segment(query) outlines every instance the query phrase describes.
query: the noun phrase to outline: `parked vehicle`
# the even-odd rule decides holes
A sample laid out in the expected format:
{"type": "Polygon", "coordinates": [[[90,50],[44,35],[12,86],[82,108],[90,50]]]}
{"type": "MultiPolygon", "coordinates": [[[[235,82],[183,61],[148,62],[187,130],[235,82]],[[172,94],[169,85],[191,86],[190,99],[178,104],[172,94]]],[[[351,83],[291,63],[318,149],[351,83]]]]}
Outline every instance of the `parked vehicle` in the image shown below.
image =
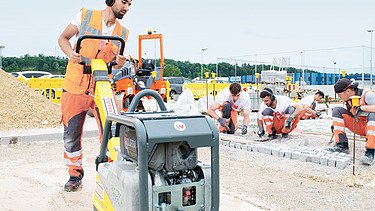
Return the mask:
{"type": "Polygon", "coordinates": [[[39,78],[43,76],[52,75],[52,73],[44,71],[23,71],[19,72],[14,72],[10,73],[15,77],[18,78],[22,78],[26,79],[27,82],[29,80],[27,79],[34,78],[39,78]]]}
{"type": "Polygon", "coordinates": [[[164,80],[168,80],[170,84],[170,89],[171,87],[170,94],[171,98],[173,98],[173,96],[177,94],[181,94],[183,90],[182,87],[183,84],[186,83],[191,83],[191,80],[187,78],[183,77],[163,77],[164,80]]]}

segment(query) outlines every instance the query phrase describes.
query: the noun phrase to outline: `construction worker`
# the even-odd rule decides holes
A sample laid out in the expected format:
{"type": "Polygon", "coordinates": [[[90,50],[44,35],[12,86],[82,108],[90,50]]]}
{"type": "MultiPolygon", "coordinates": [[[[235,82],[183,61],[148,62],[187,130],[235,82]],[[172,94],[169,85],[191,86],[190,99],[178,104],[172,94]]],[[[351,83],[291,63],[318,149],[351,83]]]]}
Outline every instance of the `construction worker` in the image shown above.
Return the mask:
{"type": "Polygon", "coordinates": [[[117,36],[122,38],[126,41],[128,37],[128,30],[121,26],[117,19],[122,19],[124,15],[128,12],[132,0],[106,0],[107,7],[103,10],[94,10],[82,9],[64,30],[58,40],[61,50],[67,55],[69,59],[63,84],[63,91],[61,103],[62,115],[62,121],[64,125],[64,159],[67,166],[70,178],[64,187],[65,192],[75,191],[80,187],[84,172],[82,166],[82,148],[81,143],[83,126],[88,109],[91,108],[96,119],[100,136],[102,133],[102,126],[100,122],[100,117],[96,106],[94,102],[93,93],[94,83],[91,74],[83,74],[83,65],[79,64],[82,60],[89,65],[91,59],[97,58],[102,59],[107,63],[116,59],[117,65],[113,67],[117,69],[123,66],[126,60],[126,56],[117,55],[120,43],[94,39],[84,40],[81,45],[80,54],[75,52],[76,45],[73,49],[69,41],[75,34],[77,37],[88,34],[98,35],[117,36]]]}
{"type": "Polygon", "coordinates": [[[302,106],[304,110],[301,115],[301,120],[308,119],[313,119],[319,117],[320,117],[321,113],[320,112],[315,110],[316,108],[317,103],[321,101],[324,97],[324,93],[322,91],[318,91],[313,95],[307,96],[301,99],[298,103],[298,104],[302,106]]]}
{"type": "Polygon", "coordinates": [[[267,133],[269,134],[269,139],[277,139],[277,134],[282,134],[282,141],[286,141],[290,132],[296,127],[299,120],[299,116],[303,110],[302,106],[298,104],[288,97],[279,95],[274,95],[271,89],[267,88],[263,88],[265,89],[260,93],[260,97],[263,101],[260,106],[258,113],[258,134],[261,138],[265,133],[263,122],[266,126],[267,133]]]}
{"type": "Polygon", "coordinates": [[[250,107],[250,99],[249,94],[242,90],[240,83],[233,83],[228,87],[217,94],[216,99],[213,103],[209,108],[207,112],[210,116],[217,120],[220,124],[219,128],[220,132],[225,132],[228,134],[234,134],[237,128],[238,120],[238,113],[242,108],[243,112],[243,124],[241,134],[243,135],[247,134],[247,128],[249,123],[250,107]],[[221,112],[221,117],[216,112],[217,110],[221,112]]]}
{"type": "Polygon", "coordinates": [[[334,108],[332,113],[334,129],[334,134],[336,143],[334,147],[328,149],[333,152],[340,152],[349,153],[348,139],[345,132],[345,128],[347,128],[354,133],[354,119],[357,114],[359,120],[356,124],[356,134],[363,136],[366,136],[367,141],[365,155],[360,158],[361,162],[366,165],[372,165],[374,162],[375,136],[375,91],[359,89],[358,84],[354,80],[350,80],[346,78],[341,78],[334,86],[334,90],[345,103],[346,108],[338,106],[334,108]],[[355,110],[351,103],[350,96],[361,96],[359,109],[355,110]]]}

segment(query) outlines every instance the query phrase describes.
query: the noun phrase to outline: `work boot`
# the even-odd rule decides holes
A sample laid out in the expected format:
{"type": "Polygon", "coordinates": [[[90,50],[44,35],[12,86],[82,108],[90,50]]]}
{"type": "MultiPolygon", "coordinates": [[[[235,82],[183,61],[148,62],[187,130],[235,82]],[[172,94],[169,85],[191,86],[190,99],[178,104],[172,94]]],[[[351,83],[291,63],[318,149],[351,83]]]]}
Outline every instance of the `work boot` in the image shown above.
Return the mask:
{"type": "Polygon", "coordinates": [[[65,185],[64,187],[64,191],[70,192],[74,192],[78,190],[78,189],[81,185],[81,179],[82,178],[78,177],[71,176],[68,181],[65,185]]]}
{"type": "Polygon", "coordinates": [[[331,152],[336,152],[349,154],[349,149],[348,142],[338,142],[340,143],[336,143],[335,146],[334,146],[331,148],[326,149],[331,152]]]}
{"type": "Polygon", "coordinates": [[[360,162],[361,160],[362,164],[367,165],[372,165],[374,162],[374,152],[375,150],[373,149],[366,149],[365,154],[364,156],[360,157],[360,162]]]}
{"type": "Polygon", "coordinates": [[[268,137],[270,140],[277,139],[277,134],[275,133],[271,134],[269,134],[268,137]]]}
{"type": "Polygon", "coordinates": [[[288,140],[288,133],[282,133],[281,142],[284,142],[288,140]]]}
{"type": "Polygon", "coordinates": [[[84,175],[84,173],[83,169],[81,170],[76,170],[81,174],[77,177],[78,176],[70,176],[69,180],[68,181],[64,186],[64,191],[70,192],[74,192],[78,190],[82,183],[81,181],[84,175]]]}

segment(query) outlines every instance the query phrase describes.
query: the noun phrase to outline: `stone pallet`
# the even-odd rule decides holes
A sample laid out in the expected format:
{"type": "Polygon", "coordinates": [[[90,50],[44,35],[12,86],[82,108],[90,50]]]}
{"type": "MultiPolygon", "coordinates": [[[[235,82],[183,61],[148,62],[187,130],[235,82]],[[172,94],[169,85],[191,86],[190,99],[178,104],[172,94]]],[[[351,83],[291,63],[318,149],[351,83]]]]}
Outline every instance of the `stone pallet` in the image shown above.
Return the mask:
{"type": "Polygon", "coordinates": [[[341,153],[335,152],[333,153],[323,149],[314,148],[310,148],[305,146],[281,146],[277,144],[271,143],[245,143],[240,141],[220,140],[220,145],[226,146],[231,148],[243,150],[253,152],[257,152],[275,156],[279,157],[283,157],[304,162],[309,162],[325,166],[334,167],[339,169],[343,169],[350,165],[352,160],[351,155],[345,153],[341,153]]]}

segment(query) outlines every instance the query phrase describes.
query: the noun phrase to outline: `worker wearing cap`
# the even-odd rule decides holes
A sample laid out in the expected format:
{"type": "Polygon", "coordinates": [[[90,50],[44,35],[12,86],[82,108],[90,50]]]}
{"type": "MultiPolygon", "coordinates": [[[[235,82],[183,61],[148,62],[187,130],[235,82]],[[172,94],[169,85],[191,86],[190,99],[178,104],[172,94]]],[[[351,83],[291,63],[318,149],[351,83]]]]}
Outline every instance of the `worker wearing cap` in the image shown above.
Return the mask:
{"type": "Polygon", "coordinates": [[[298,103],[298,104],[302,106],[304,110],[301,115],[301,119],[313,119],[317,117],[320,117],[321,113],[320,112],[315,110],[316,108],[317,102],[319,102],[324,98],[324,94],[322,91],[318,91],[313,95],[307,96],[301,99],[298,103]]]}
{"type": "Polygon", "coordinates": [[[260,94],[260,98],[262,98],[262,102],[259,109],[258,114],[258,134],[261,138],[265,133],[263,122],[266,126],[267,131],[270,139],[276,139],[278,134],[282,133],[282,140],[284,141],[288,138],[288,134],[294,129],[295,129],[299,120],[299,116],[303,110],[302,106],[301,106],[288,97],[279,95],[274,95],[271,89],[265,88],[260,94]]]}
{"type": "Polygon", "coordinates": [[[84,66],[79,63],[82,61],[89,65],[92,59],[102,59],[107,63],[115,59],[118,65],[113,67],[117,69],[123,66],[127,57],[120,55],[116,55],[120,46],[119,42],[111,42],[106,40],[92,39],[83,40],[81,44],[79,54],[76,51],[77,45],[73,49],[70,43],[70,39],[74,36],[78,37],[86,34],[97,35],[118,36],[126,41],[128,36],[128,30],[121,26],[117,19],[122,19],[129,9],[132,0],[106,0],[107,7],[103,10],[94,10],[82,9],[64,30],[60,36],[58,42],[63,52],[67,55],[69,59],[63,84],[63,91],[61,103],[62,115],[62,121],[64,125],[64,161],[68,168],[69,178],[68,182],[64,186],[64,191],[75,191],[80,187],[84,172],[82,166],[82,141],[83,127],[88,109],[91,108],[96,119],[98,126],[100,136],[102,133],[102,127],[98,110],[93,97],[94,84],[92,74],[84,74],[84,66]]]}
{"type": "Polygon", "coordinates": [[[220,132],[225,132],[229,134],[234,134],[237,128],[238,120],[238,112],[243,109],[243,124],[241,134],[243,135],[247,134],[247,128],[249,123],[250,107],[250,99],[249,94],[242,90],[242,86],[238,83],[232,83],[229,87],[219,92],[214,103],[210,106],[207,112],[210,116],[217,120],[220,124],[219,128],[220,132]],[[221,112],[221,117],[216,113],[216,109],[221,112]]]}
{"type": "Polygon", "coordinates": [[[345,108],[338,106],[334,108],[332,113],[334,129],[334,135],[336,143],[334,147],[328,149],[333,152],[342,152],[349,153],[348,139],[345,132],[345,127],[352,131],[354,130],[354,116],[358,114],[358,121],[356,125],[356,133],[362,136],[366,136],[367,141],[365,155],[360,158],[361,162],[366,165],[372,165],[374,162],[375,136],[375,91],[359,89],[358,84],[354,80],[350,80],[346,78],[341,78],[334,86],[334,90],[345,103],[345,108]],[[360,105],[357,111],[355,111],[350,99],[353,96],[361,96],[360,105]]]}

